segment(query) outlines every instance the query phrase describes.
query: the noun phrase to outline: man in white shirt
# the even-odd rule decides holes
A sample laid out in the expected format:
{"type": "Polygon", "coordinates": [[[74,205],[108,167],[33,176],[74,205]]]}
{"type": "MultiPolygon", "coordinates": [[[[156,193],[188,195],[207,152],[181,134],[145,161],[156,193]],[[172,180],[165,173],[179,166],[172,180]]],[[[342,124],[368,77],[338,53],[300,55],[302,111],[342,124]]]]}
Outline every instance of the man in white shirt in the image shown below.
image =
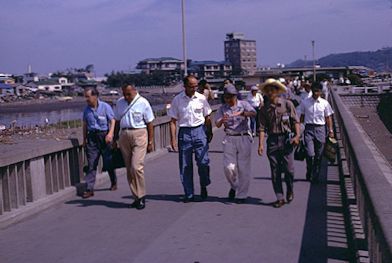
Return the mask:
{"type": "Polygon", "coordinates": [[[322,96],[321,94],[322,98],[323,98],[328,101],[329,93],[329,83],[327,79],[325,79],[322,83],[322,96]]]}
{"type": "Polygon", "coordinates": [[[250,117],[250,125],[251,131],[254,137],[256,135],[256,131],[258,131],[259,127],[259,123],[258,118],[260,110],[261,105],[263,104],[264,100],[262,96],[258,91],[259,91],[259,88],[256,86],[252,86],[251,88],[251,92],[248,94],[247,99],[248,103],[254,108],[256,112],[256,116],[250,117]]]}
{"type": "Polygon", "coordinates": [[[131,205],[132,208],[143,209],[145,208],[145,194],[146,196],[144,173],[144,161],[147,152],[151,152],[153,149],[153,140],[154,136],[153,131],[154,130],[153,126],[154,114],[149,102],[144,97],[140,96],[135,87],[129,84],[125,84],[122,88],[123,94],[124,96],[117,101],[115,109],[116,129],[116,135],[120,131],[118,142],[118,145],[121,151],[127,171],[127,178],[134,200],[134,201],[131,205]]]}
{"type": "Polygon", "coordinates": [[[318,183],[320,171],[320,167],[326,138],[326,124],[328,128],[328,136],[332,138],[334,137],[332,122],[333,111],[329,103],[325,99],[321,98],[322,86],[320,83],[312,83],[312,97],[303,100],[299,107],[298,111],[300,112],[300,121],[305,124],[304,138],[307,155],[306,159],[307,163],[307,168],[306,179],[314,183],[318,183]]]}
{"type": "Polygon", "coordinates": [[[198,171],[200,179],[201,193],[202,201],[208,197],[207,187],[210,183],[210,173],[208,151],[208,144],[212,139],[212,129],[210,115],[212,111],[204,95],[197,92],[198,82],[194,76],[188,76],[184,78],[184,91],[177,95],[173,100],[167,115],[171,117],[170,127],[171,141],[172,148],[179,151],[179,161],[180,175],[184,190],[185,195],[183,201],[188,202],[194,201],[193,166],[193,152],[195,153],[195,157],[198,167],[198,171]],[[179,126],[178,139],[179,144],[177,145],[176,133],[177,129],[177,125],[179,126]]]}

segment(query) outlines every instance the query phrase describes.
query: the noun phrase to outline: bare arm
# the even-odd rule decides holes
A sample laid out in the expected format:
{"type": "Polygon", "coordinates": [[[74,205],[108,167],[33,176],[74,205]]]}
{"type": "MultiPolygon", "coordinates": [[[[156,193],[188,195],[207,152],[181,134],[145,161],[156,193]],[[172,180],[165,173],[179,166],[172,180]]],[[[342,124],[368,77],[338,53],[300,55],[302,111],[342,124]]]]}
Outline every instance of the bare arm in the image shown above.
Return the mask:
{"type": "Polygon", "coordinates": [[[262,156],[264,151],[264,143],[265,133],[264,131],[260,131],[259,136],[259,141],[258,152],[259,156],[262,156]]]}
{"type": "Polygon", "coordinates": [[[154,129],[153,122],[149,122],[151,123],[147,123],[148,140],[147,152],[149,153],[153,151],[154,145],[154,129]]]}
{"type": "Polygon", "coordinates": [[[116,120],[114,119],[113,118],[110,122],[110,126],[109,131],[106,137],[105,138],[106,143],[111,143],[113,141],[115,128],[116,120]]]}
{"type": "Polygon", "coordinates": [[[334,138],[333,124],[332,117],[332,116],[328,116],[327,118],[326,116],[326,121],[328,129],[329,133],[328,131],[328,135],[330,138],[334,138]]]}
{"type": "Polygon", "coordinates": [[[178,150],[177,143],[176,135],[177,131],[176,125],[177,121],[176,119],[172,118],[170,122],[170,130],[171,146],[173,151],[177,151],[178,150]]]}
{"type": "Polygon", "coordinates": [[[210,143],[213,137],[212,126],[212,122],[210,116],[206,116],[205,119],[205,124],[207,131],[207,137],[208,143],[210,143]]]}
{"type": "Polygon", "coordinates": [[[300,119],[300,123],[304,123],[304,114],[301,114],[300,119]]]}

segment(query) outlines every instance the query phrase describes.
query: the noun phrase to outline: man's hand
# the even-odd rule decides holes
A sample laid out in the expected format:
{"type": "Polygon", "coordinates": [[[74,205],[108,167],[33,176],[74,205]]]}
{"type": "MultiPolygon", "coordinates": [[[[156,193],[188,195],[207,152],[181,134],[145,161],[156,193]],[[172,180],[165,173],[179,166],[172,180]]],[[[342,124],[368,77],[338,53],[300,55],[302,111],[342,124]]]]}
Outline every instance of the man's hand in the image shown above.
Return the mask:
{"type": "Polygon", "coordinates": [[[333,131],[329,131],[328,137],[330,138],[334,138],[334,132],[333,131]]]}
{"type": "Polygon", "coordinates": [[[171,147],[174,152],[177,152],[178,151],[178,147],[176,139],[172,139],[171,142],[171,147]]]}
{"type": "Polygon", "coordinates": [[[108,133],[105,138],[105,142],[108,144],[110,144],[113,140],[113,134],[109,133],[108,133]]]}
{"type": "Polygon", "coordinates": [[[258,155],[261,156],[263,155],[264,150],[264,146],[263,145],[259,145],[258,150],[258,155]]]}
{"type": "Polygon", "coordinates": [[[297,135],[291,140],[291,144],[295,145],[299,145],[300,141],[300,137],[301,136],[297,135]]]}
{"type": "Polygon", "coordinates": [[[153,151],[153,144],[152,143],[148,143],[147,148],[147,153],[149,153],[153,151]]]}

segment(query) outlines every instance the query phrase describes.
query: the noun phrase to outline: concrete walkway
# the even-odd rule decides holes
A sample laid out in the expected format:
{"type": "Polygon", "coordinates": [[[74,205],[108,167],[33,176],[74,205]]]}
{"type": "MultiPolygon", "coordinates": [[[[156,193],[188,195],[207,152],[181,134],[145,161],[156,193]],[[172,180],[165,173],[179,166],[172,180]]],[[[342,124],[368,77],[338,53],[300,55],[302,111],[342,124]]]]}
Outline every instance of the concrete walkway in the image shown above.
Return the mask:
{"type": "MultiPolygon", "coordinates": [[[[55,206],[30,219],[0,231],[0,263],[17,262],[95,262],[171,262],[268,262],[281,263],[294,262],[348,262],[349,257],[343,215],[337,166],[333,166],[325,167],[322,183],[314,187],[305,181],[305,162],[296,162],[295,200],[281,209],[275,209],[270,205],[275,199],[270,179],[270,172],[267,158],[257,156],[257,142],[253,143],[252,176],[249,200],[247,204],[236,204],[226,201],[229,186],[224,177],[222,165],[222,144],[223,132],[219,131],[215,136],[210,148],[212,184],[209,188],[210,198],[205,202],[183,204],[179,199],[182,189],[178,173],[177,153],[168,153],[149,161],[146,166],[146,177],[149,196],[146,209],[141,211],[128,208],[131,201],[130,192],[124,176],[119,177],[119,191],[111,192],[107,190],[108,185],[101,187],[92,199],[84,200],[77,197],[55,206]]],[[[198,186],[197,175],[195,181],[198,186]]]]}

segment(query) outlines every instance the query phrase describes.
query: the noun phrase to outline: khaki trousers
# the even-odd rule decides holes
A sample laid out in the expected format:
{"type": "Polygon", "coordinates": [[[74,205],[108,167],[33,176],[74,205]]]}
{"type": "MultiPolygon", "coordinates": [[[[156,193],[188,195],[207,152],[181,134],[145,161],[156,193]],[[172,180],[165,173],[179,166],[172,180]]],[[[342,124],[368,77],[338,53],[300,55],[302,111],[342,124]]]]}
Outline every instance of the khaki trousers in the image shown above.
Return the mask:
{"type": "Polygon", "coordinates": [[[128,182],[132,193],[133,197],[139,199],[145,196],[146,192],[145,190],[144,167],[144,162],[147,150],[147,129],[136,129],[134,130],[122,130],[119,139],[119,144],[123,157],[126,166],[128,182]]]}
{"type": "Polygon", "coordinates": [[[244,135],[242,136],[226,136],[223,142],[224,156],[223,155],[224,168],[224,172],[227,179],[230,184],[232,189],[236,191],[236,198],[240,199],[244,199],[248,197],[248,193],[250,181],[251,167],[251,148],[253,139],[248,135],[244,135]]]}

